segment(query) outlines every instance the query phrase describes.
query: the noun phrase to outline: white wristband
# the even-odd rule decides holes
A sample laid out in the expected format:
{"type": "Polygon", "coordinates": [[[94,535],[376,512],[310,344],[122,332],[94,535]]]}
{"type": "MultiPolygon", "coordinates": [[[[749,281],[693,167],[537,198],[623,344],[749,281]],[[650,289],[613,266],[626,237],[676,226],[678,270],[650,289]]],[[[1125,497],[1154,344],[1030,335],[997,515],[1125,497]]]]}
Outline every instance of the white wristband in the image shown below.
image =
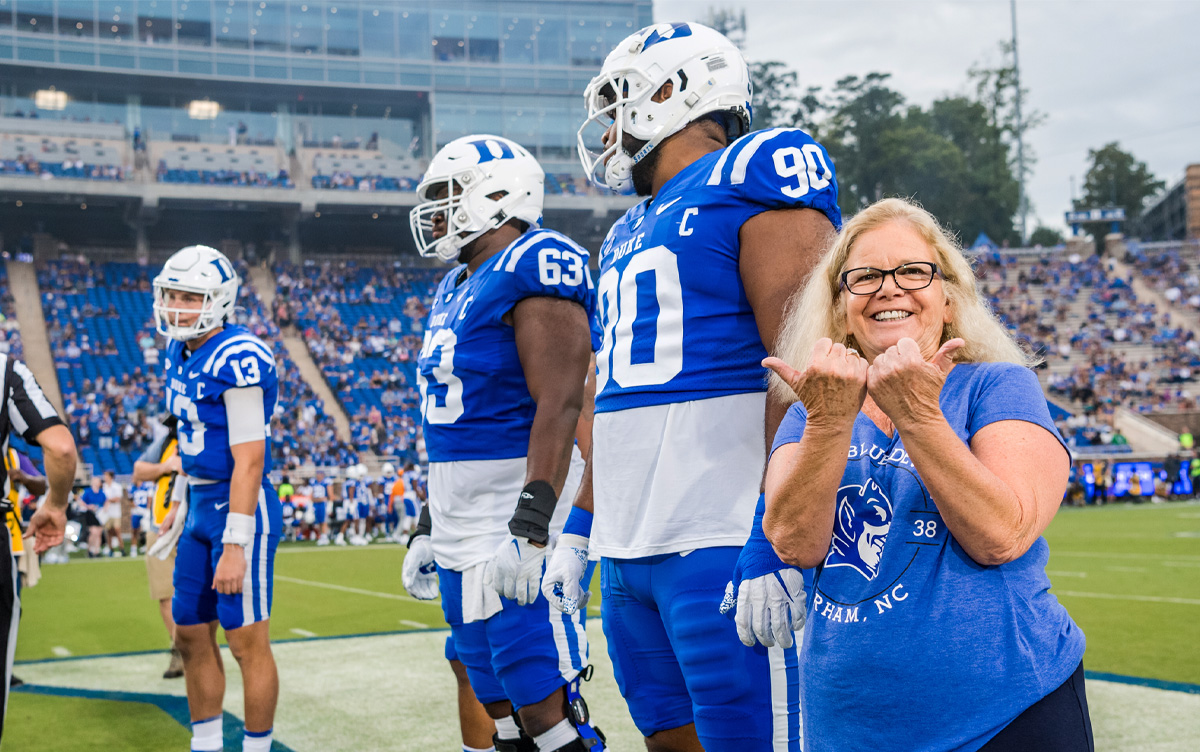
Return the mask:
{"type": "Polygon", "coordinates": [[[255,516],[251,515],[229,512],[227,516],[227,520],[222,539],[222,544],[227,545],[231,544],[244,546],[248,546],[252,543],[256,530],[255,516]]]}

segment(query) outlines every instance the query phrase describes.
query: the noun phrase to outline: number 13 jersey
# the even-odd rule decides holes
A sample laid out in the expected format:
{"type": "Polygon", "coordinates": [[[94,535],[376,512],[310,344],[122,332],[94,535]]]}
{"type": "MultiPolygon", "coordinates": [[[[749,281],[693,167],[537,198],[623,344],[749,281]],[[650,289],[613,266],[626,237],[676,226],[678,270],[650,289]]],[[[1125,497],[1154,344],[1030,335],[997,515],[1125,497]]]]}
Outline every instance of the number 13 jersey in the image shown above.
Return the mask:
{"type": "Polygon", "coordinates": [[[596,297],[588,266],[589,253],[559,232],[534,228],[482,264],[474,273],[464,279],[466,264],[453,268],[438,286],[417,364],[417,376],[422,399],[423,429],[430,463],[525,458],[536,406],[529,392],[517,350],[514,327],[503,319],[521,300],[531,297],[555,297],[575,301],[585,309],[589,322],[595,320],[596,297]]]}
{"type": "Polygon", "coordinates": [[[668,181],[653,199],[634,206],[613,226],[601,249],[598,306],[604,341],[598,355],[593,461],[596,518],[592,541],[603,556],[631,558],[719,545],[742,545],[749,532],[764,457],[763,412],[767,379],[760,361],[767,355],[740,275],[740,228],[751,217],[775,209],[811,208],[824,214],[836,229],[841,225],[835,172],[826,151],[802,130],[779,128],[750,133],[723,149],[701,157],[668,181]]]}

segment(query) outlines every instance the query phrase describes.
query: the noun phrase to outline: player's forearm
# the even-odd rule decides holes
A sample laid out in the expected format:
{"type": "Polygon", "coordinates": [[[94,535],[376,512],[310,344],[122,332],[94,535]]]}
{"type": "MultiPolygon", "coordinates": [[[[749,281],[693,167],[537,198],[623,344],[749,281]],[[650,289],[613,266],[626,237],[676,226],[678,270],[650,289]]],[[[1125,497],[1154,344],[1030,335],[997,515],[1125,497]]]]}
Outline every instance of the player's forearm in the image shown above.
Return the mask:
{"type": "Polygon", "coordinates": [[[155,463],[139,460],[134,463],[132,478],[132,483],[154,482],[171,471],[166,462],[155,463]]]}
{"type": "Polygon", "coordinates": [[[835,517],[837,489],[846,468],[847,456],[853,433],[853,425],[819,431],[810,425],[799,443],[784,445],[777,450],[770,460],[765,486],[766,513],[763,518],[763,530],[779,557],[788,564],[804,568],[816,567],[828,552],[835,517]]]}
{"type": "Polygon", "coordinates": [[[564,394],[544,395],[538,404],[531,430],[527,461],[526,484],[539,480],[549,482],[557,494],[561,495],[569,469],[581,407],[579,395],[564,394]]]}
{"type": "Polygon", "coordinates": [[[572,506],[580,508],[590,513],[594,513],[593,480],[592,466],[593,462],[591,451],[589,450],[582,476],[580,485],[572,506]]]}
{"type": "Polygon", "coordinates": [[[258,504],[258,499],[262,486],[265,458],[261,453],[243,452],[241,457],[237,451],[241,446],[235,446],[235,460],[230,482],[230,501],[229,508],[231,512],[253,516],[258,504]]]}

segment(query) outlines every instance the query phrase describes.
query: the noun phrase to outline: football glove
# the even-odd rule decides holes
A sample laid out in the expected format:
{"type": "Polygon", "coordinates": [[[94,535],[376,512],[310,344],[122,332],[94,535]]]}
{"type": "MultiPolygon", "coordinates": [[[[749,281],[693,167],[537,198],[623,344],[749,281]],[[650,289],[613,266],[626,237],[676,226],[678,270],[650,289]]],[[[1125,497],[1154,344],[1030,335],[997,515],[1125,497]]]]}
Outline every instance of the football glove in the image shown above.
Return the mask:
{"type": "Polygon", "coordinates": [[[553,607],[566,614],[573,615],[577,610],[585,608],[590,597],[590,591],[584,589],[582,581],[586,573],[588,558],[589,538],[581,535],[564,533],[557,538],[554,550],[549,560],[542,584],[542,592],[553,607]]]}
{"type": "Polygon", "coordinates": [[[760,495],[750,535],[739,556],[733,572],[733,579],[727,586],[720,608],[721,613],[734,618],[740,640],[747,646],[753,646],[757,641],[767,647],[777,646],[787,648],[793,645],[793,632],[802,629],[805,622],[806,595],[801,571],[785,563],[778,557],[762,529],[762,518],[765,511],[765,498],[760,495]]]}
{"type": "Polygon", "coordinates": [[[484,571],[483,582],[485,587],[493,587],[500,596],[514,601],[521,606],[532,604],[538,597],[546,559],[551,550],[551,545],[539,547],[522,537],[510,536],[500,544],[484,571]]]}
{"type": "Polygon", "coordinates": [[[438,578],[430,535],[422,535],[413,538],[410,542],[408,551],[404,559],[402,571],[402,580],[405,588],[412,597],[421,600],[432,600],[437,598],[439,594],[438,578]]]}

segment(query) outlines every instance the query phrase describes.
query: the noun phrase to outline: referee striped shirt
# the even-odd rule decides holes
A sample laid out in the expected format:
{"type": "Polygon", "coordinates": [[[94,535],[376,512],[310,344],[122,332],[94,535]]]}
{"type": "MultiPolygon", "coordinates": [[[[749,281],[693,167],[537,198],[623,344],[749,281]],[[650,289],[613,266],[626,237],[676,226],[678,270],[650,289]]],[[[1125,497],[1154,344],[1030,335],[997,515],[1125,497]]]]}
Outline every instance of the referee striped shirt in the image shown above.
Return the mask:
{"type": "MultiPolygon", "coordinates": [[[[0,415],[0,450],[7,454],[10,435],[15,432],[31,445],[37,445],[36,436],[51,426],[64,424],[36,381],[32,372],[24,362],[0,353],[0,372],[3,382],[0,386],[5,408],[0,415]]],[[[8,473],[0,462],[0,475],[2,479],[2,497],[7,498],[10,489],[8,473]]]]}

